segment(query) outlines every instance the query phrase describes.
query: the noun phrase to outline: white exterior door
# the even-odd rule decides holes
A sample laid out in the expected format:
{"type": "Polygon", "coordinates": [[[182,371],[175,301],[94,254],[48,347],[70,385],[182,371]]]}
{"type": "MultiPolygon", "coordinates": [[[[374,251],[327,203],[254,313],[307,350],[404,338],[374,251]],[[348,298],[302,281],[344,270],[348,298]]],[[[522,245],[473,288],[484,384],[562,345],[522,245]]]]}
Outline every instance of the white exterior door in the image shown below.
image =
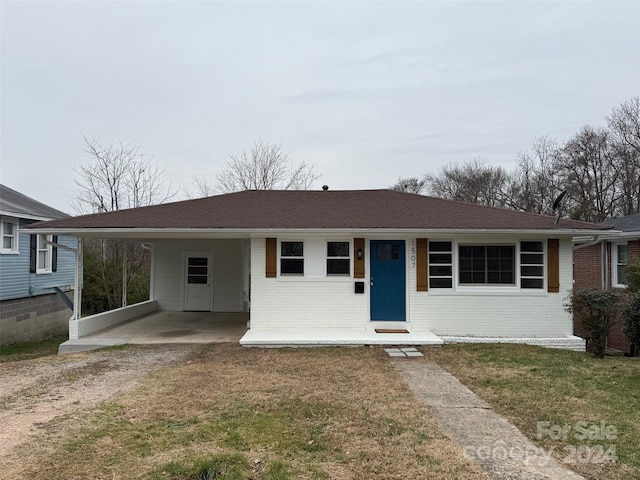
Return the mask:
{"type": "Polygon", "coordinates": [[[211,311],[212,307],[212,257],[208,254],[189,254],[185,256],[185,278],[184,311],[211,311]]]}

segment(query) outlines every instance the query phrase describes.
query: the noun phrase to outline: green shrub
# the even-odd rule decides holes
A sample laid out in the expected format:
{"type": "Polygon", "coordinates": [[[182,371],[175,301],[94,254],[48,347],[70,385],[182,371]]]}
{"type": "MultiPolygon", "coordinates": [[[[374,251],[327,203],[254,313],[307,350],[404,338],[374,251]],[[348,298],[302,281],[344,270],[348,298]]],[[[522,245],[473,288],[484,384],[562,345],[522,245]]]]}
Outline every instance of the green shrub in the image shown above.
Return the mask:
{"type": "Polygon", "coordinates": [[[569,301],[565,306],[567,311],[577,316],[581,320],[587,344],[585,348],[597,358],[603,358],[605,353],[607,339],[614,319],[619,310],[619,305],[622,294],[619,290],[604,290],[588,288],[573,289],[569,297],[569,301]]]}
{"type": "Polygon", "coordinates": [[[624,334],[629,341],[637,346],[640,346],[640,294],[637,293],[632,295],[626,308],[623,313],[624,324],[623,331],[624,334]]]}
{"type": "Polygon", "coordinates": [[[629,261],[626,267],[626,271],[627,283],[629,291],[635,293],[640,293],[640,257],[635,257],[629,261]]]}

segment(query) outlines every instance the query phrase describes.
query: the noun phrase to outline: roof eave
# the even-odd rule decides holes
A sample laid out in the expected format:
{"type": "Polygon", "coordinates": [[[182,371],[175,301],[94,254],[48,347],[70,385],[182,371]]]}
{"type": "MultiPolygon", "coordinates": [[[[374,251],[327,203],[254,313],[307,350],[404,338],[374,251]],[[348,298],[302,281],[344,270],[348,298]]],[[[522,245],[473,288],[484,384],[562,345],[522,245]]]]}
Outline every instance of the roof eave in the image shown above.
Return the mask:
{"type": "Polygon", "coordinates": [[[371,235],[419,235],[423,236],[436,235],[487,235],[520,234],[546,236],[573,236],[577,235],[603,237],[603,233],[612,238],[620,238],[620,234],[615,234],[611,230],[585,229],[562,229],[510,228],[491,229],[487,228],[480,229],[474,228],[444,229],[402,228],[79,228],[31,228],[27,230],[21,229],[22,232],[34,234],[53,234],[61,236],[68,236],[88,238],[142,238],[146,239],[155,238],[243,238],[298,234],[304,233],[310,235],[332,234],[371,235]]]}

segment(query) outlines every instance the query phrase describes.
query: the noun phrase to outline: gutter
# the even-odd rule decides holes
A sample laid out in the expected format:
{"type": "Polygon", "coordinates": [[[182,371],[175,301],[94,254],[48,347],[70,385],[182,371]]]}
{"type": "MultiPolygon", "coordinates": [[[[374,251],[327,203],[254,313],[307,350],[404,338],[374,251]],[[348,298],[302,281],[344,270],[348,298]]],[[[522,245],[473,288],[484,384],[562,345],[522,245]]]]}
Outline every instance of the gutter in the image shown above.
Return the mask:
{"type": "Polygon", "coordinates": [[[56,234],[62,236],[109,238],[173,238],[188,237],[211,238],[219,237],[238,238],[245,238],[269,236],[275,236],[281,234],[304,234],[317,235],[336,234],[373,235],[377,234],[386,235],[440,235],[481,234],[488,235],[517,234],[553,236],[553,235],[600,236],[603,230],[569,229],[439,229],[366,228],[260,228],[256,229],[244,228],[94,228],[69,229],[61,228],[37,228],[27,229],[23,231],[35,234],[56,234]]]}

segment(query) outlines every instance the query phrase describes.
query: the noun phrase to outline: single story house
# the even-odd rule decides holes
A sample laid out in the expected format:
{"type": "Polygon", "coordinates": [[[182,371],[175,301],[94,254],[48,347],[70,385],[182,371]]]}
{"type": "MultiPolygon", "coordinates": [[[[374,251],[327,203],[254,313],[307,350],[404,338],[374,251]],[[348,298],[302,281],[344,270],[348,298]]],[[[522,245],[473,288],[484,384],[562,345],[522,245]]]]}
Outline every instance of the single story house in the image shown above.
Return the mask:
{"type": "Polygon", "coordinates": [[[75,280],[75,258],[74,250],[78,240],[74,237],[53,235],[41,236],[26,234],[22,229],[31,224],[46,220],[70,218],[66,214],[3,185],[0,185],[0,345],[39,340],[53,334],[67,334],[71,313],[69,295],[75,280]]]}
{"type": "Polygon", "coordinates": [[[357,344],[434,344],[462,339],[518,341],[584,349],[583,339],[573,336],[572,318],[562,304],[573,284],[573,238],[602,235],[602,227],[588,223],[387,190],[324,191],[245,191],[198,199],[51,221],[33,226],[33,233],[87,238],[109,238],[143,242],[152,248],[151,301],[118,310],[117,315],[82,318],[78,309],[70,324],[70,338],[77,338],[103,327],[156,309],[174,311],[250,312],[249,329],[240,342],[247,346],[357,344]]]}
{"type": "MultiPolygon", "coordinates": [[[[590,242],[583,248],[576,249],[574,257],[575,271],[575,287],[606,289],[611,288],[625,289],[627,284],[625,272],[626,266],[630,259],[640,257],[640,212],[627,216],[608,220],[601,225],[605,227],[616,230],[618,234],[601,236],[597,242],[590,242]]],[[[612,349],[619,350],[630,355],[638,354],[637,349],[632,346],[623,334],[623,320],[619,317],[615,321],[607,341],[607,346],[612,349]]],[[[581,334],[581,326],[578,318],[575,318],[575,334],[581,334]]]]}

